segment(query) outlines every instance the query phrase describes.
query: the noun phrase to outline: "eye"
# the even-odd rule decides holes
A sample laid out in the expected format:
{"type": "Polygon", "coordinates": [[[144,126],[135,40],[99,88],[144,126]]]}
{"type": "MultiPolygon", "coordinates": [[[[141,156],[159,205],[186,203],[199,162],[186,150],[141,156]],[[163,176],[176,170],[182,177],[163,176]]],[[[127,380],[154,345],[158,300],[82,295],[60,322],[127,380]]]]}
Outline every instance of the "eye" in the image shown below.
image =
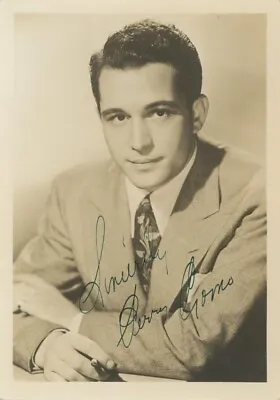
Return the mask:
{"type": "Polygon", "coordinates": [[[168,114],[166,110],[157,110],[155,114],[159,117],[167,116],[168,114]]]}
{"type": "Polygon", "coordinates": [[[169,110],[165,109],[159,109],[151,112],[150,117],[151,118],[158,119],[162,119],[170,117],[172,114],[173,113],[169,110]]]}
{"type": "Polygon", "coordinates": [[[114,124],[115,125],[119,125],[123,123],[124,123],[125,119],[126,121],[128,117],[124,114],[115,114],[117,115],[113,115],[108,118],[108,121],[114,124]]]}
{"type": "Polygon", "coordinates": [[[125,115],[118,115],[114,117],[114,121],[115,120],[119,122],[121,122],[125,120],[125,115]]]}

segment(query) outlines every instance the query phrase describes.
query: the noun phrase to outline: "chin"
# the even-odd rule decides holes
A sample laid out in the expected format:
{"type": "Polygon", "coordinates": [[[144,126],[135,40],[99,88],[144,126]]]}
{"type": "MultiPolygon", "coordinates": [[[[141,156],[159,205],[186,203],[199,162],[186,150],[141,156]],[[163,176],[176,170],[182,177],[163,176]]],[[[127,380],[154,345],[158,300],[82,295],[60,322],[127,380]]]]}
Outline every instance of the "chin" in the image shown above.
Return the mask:
{"type": "Polygon", "coordinates": [[[149,191],[153,191],[157,189],[163,185],[166,181],[166,180],[148,176],[139,178],[140,177],[131,176],[129,178],[133,184],[135,186],[140,189],[146,190],[149,191]]]}

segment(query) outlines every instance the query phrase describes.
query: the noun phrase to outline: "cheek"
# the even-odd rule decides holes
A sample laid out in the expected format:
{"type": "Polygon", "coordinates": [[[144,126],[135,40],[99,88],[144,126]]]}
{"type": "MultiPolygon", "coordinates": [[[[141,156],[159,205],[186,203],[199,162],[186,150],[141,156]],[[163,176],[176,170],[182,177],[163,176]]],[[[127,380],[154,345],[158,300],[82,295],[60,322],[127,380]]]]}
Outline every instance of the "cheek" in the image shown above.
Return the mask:
{"type": "Polygon", "coordinates": [[[121,155],[125,150],[125,144],[127,141],[126,135],[124,131],[125,130],[117,129],[112,129],[104,128],[103,131],[105,139],[105,140],[110,151],[114,156],[121,156],[121,155]]]}
{"type": "Polygon", "coordinates": [[[154,136],[154,141],[155,147],[158,151],[167,156],[173,157],[177,154],[185,153],[190,142],[189,132],[188,131],[181,120],[174,120],[162,125],[153,136],[154,136]]]}

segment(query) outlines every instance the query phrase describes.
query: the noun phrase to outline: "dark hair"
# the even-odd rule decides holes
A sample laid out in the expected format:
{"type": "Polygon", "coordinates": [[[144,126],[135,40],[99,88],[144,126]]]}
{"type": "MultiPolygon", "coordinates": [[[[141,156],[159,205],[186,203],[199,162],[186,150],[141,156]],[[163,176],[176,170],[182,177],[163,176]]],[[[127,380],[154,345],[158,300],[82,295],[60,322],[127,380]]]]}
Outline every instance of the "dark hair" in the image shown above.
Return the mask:
{"type": "Polygon", "coordinates": [[[136,67],[140,67],[148,63],[152,63],[159,62],[168,64],[174,67],[177,72],[177,84],[186,97],[188,105],[192,105],[193,101],[197,99],[201,93],[202,79],[202,69],[198,53],[195,47],[186,34],[175,27],[175,25],[166,25],[148,19],[128,25],[122,29],[109,36],[102,51],[92,55],[90,62],[90,71],[92,90],[100,113],[100,102],[99,79],[102,68],[108,66],[117,69],[122,69],[136,67]]]}

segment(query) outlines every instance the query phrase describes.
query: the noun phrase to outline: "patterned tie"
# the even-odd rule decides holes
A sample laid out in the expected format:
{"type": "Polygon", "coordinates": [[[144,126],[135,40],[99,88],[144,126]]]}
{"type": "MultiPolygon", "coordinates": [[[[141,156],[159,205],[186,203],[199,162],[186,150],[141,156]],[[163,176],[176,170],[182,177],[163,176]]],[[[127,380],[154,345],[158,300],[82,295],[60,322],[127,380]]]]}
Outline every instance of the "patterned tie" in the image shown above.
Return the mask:
{"type": "Polygon", "coordinates": [[[135,261],[140,281],[147,297],[150,285],[151,269],[161,238],[151,204],[150,199],[150,195],[147,195],[140,204],[135,214],[134,235],[133,244],[135,261]]]}

